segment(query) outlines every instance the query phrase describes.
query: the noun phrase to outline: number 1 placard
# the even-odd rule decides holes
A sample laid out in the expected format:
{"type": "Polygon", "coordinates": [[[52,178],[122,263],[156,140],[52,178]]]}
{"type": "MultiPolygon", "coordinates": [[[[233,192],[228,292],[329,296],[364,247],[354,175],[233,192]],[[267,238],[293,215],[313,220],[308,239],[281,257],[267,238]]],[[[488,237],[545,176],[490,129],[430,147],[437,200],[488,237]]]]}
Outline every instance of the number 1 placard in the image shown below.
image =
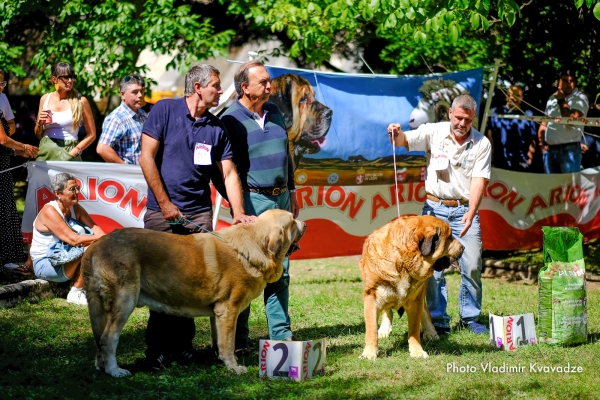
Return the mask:
{"type": "Polygon", "coordinates": [[[505,350],[514,350],[518,347],[537,343],[537,339],[536,334],[534,318],[532,313],[524,314],[503,317],[489,314],[490,334],[490,342],[492,345],[505,350]]]}
{"type": "Polygon", "coordinates": [[[326,349],[325,348],[325,339],[311,341],[286,341],[260,340],[259,357],[259,376],[263,377],[293,379],[301,381],[313,378],[315,376],[324,374],[326,349]]]}

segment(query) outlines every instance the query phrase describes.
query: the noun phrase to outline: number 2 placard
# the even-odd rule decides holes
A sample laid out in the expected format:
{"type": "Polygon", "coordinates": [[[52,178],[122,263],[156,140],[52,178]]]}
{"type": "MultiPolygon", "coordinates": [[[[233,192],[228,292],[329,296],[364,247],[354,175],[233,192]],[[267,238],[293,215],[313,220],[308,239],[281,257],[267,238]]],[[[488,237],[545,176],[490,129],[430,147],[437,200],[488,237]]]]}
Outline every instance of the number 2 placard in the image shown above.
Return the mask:
{"type": "Polygon", "coordinates": [[[292,379],[300,381],[310,379],[314,376],[324,374],[325,362],[325,339],[314,341],[286,341],[260,340],[259,363],[260,367],[259,372],[260,377],[292,379]]]}
{"type": "Polygon", "coordinates": [[[536,334],[534,318],[532,313],[509,316],[498,316],[491,314],[489,315],[490,333],[490,343],[494,346],[507,350],[514,350],[518,347],[537,343],[537,339],[536,334]]]}

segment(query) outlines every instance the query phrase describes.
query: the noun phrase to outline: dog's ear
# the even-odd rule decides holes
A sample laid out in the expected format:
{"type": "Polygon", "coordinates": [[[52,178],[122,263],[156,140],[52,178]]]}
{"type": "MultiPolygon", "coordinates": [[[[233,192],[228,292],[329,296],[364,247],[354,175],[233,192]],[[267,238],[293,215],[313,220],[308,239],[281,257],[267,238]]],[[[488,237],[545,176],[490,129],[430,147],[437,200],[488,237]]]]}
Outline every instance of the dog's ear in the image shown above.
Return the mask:
{"type": "Polygon", "coordinates": [[[439,244],[440,240],[438,233],[434,231],[434,232],[429,233],[422,238],[419,242],[419,248],[423,256],[428,256],[435,252],[436,249],[439,244]]]}
{"type": "Polygon", "coordinates": [[[293,122],[292,95],[292,90],[293,82],[289,75],[284,75],[274,79],[271,83],[271,94],[269,98],[269,101],[277,105],[283,114],[285,127],[288,129],[292,126],[293,122]]]}

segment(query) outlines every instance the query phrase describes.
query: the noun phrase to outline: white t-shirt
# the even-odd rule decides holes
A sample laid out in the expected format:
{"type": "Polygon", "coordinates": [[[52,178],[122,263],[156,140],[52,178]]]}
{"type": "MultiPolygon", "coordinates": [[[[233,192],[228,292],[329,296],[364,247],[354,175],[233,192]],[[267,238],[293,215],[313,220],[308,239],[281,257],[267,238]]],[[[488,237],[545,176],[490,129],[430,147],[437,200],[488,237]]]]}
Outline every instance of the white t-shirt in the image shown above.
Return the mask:
{"type": "Polygon", "coordinates": [[[425,182],[425,187],[427,192],[441,199],[449,199],[468,200],[471,178],[481,178],[490,179],[491,171],[491,145],[488,139],[472,127],[466,142],[459,146],[452,136],[450,129],[450,122],[444,122],[423,124],[416,130],[405,132],[408,143],[409,151],[425,151],[427,155],[427,176],[425,182]]]}
{"type": "MultiPolygon", "coordinates": [[[[580,142],[583,134],[583,127],[560,124],[548,122],[545,137],[546,142],[551,145],[568,143],[573,142],[580,142]]],[[[589,109],[589,105],[587,97],[581,92],[576,89],[568,96],[564,98],[570,109],[574,109],[582,112],[584,117],[586,116],[589,109]]],[[[557,100],[553,93],[547,101],[545,112],[547,116],[557,117],[561,117],[560,109],[557,100]]]]}
{"type": "Polygon", "coordinates": [[[8,100],[5,94],[1,92],[0,97],[0,109],[3,113],[5,118],[7,121],[14,120],[14,115],[11,108],[8,100]]]}

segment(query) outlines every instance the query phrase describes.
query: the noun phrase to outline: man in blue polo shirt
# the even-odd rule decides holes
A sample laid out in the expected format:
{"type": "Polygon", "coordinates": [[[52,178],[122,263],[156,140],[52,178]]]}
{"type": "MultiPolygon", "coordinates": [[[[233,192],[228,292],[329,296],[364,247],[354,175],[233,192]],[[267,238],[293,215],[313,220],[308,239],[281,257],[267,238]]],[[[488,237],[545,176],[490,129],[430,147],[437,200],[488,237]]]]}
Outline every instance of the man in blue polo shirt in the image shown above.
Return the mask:
{"type": "MultiPolygon", "coordinates": [[[[231,145],[220,121],[207,110],[217,105],[222,92],[218,70],[210,65],[202,64],[191,68],[185,76],[185,97],[180,99],[168,99],[157,102],[143,127],[142,146],[140,165],[149,188],[144,225],[147,229],[183,235],[212,230],[212,206],[209,183],[213,163],[220,169],[233,213],[233,224],[254,222],[255,217],[246,216],[244,212],[240,182],[232,161],[231,145]],[[182,218],[194,223],[181,222],[182,218]]],[[[175,360],[180,364],[188,364],[196,358],[197,354],[191,344],[195,333],[194,318],[178,317],[151,310],[146,333],[146,359],[142,367],[151,370],[162,369],[175,360]]]]}
{"type": "MultiPolygon", "coordinates": [[[[295,219],[299,211],[295,193],[293,164],[289,152],[287,133],[281,112],[276,105],[267,101],[270,95],[271,79],[263,64],[255,60],[243,63],[239,68],[234,78],[235,88],[239,98],[221,117],[231,140],[234,161],[242,183],[245,212],[250,215],[259,215],[267,210],[276,208],[291,211],[295,219]]],[[[288,312],[289,288],[289,261],[287,256],[284,261],[284,272],[279,280],[266,286],[264,293],[264,299],[271,340],[294,340],[288,312]]],[[[236,350],[237,354],[250,352],[248,322],[250,311],[249,307],[239,315],[236,330],[236,350]]]]}

